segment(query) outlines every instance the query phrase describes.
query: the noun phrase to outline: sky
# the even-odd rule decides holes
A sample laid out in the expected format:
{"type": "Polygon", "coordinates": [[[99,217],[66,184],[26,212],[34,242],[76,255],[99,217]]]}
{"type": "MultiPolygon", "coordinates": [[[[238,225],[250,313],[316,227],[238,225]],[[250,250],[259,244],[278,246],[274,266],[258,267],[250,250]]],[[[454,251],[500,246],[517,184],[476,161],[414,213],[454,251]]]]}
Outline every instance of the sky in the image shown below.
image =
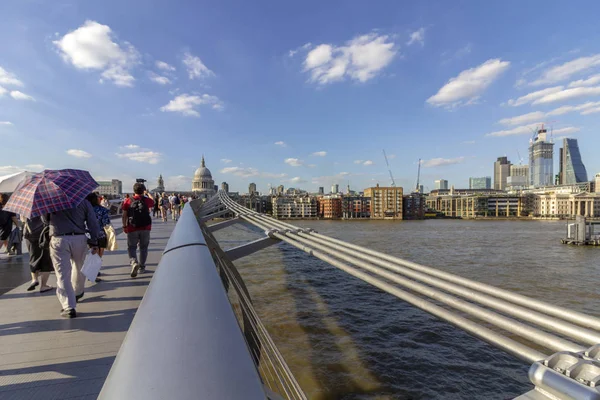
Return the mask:
{"type": "Polygon", "coordinates": [[[436,179],[446,179],[457,188],[467,188],[469,177],[492,176],[495,158],[506,155],[513,164],[528,163],[528,143],[536,126],[544,124],[552,130],[555,143],[555,174],[558,170],[558,149],[564,137],[577,138],[589,179],[600,171],[600,43],[597,39],[598,1],[580,1],[573,7],[549,6],[547,1],[352,1],[267,2],[263,1],[124,1],[4,0],[0,20],[0,176],[20,170],[75,168],[89,170],[97,180],[122,179],[126,192],[137,178],[147,178],[152,189],[160,173],[168,190],[190,190],[192,177],[203,155],[216,183],[228,182],[231,191],[247,192],[249,182],[256,182],[260,193],[280,184],[312,191],[335,184],[357,191],[376,184],[389,186],[390,178],[382,150],[386,151],[396,184],[408,190],[415,188],[419,158],[421,162],[421,183],[430,191],[436,179]]]}

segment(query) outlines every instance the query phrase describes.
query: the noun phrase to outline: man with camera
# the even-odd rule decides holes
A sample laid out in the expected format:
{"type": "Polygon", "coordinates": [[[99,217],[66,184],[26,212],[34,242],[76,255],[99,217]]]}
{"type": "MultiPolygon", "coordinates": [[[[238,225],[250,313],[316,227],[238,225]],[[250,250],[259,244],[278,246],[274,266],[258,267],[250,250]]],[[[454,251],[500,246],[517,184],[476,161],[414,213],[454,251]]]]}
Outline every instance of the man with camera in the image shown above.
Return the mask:
{"type": "Polygon", "coordinates": [[[130,277],[137,277],[138,272],[145,272],[146,263],[150,238],[150,233],[152,225],[152,220],[150,212],[154,205],[152,198],[145,196],[146,188],[144,184],[145,180],[141,179],[137,179],[133,187],[134,196],[125,200],[122,207],[123,213],[123,230],[127,235],[128,256],[130,260],[131,270],[130,277]],[[139,262],[136,252],[139,244],[139,262]]]}

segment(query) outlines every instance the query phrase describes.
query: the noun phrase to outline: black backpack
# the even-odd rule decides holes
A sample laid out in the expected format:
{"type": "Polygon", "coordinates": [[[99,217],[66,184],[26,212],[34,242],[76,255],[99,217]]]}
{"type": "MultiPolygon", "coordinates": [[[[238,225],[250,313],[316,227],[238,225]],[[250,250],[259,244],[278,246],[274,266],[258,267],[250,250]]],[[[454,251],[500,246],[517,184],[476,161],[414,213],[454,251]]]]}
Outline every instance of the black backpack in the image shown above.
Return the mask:
{"type": "Polygon", "coordinates": [[[146,226],[151,225],[152,221],[147,204],[146,204],[144,196],[137,199],[134,198],[129,208],[128,213],[128,221],[129,225],[135,228],[145,227],[146,226]]]}

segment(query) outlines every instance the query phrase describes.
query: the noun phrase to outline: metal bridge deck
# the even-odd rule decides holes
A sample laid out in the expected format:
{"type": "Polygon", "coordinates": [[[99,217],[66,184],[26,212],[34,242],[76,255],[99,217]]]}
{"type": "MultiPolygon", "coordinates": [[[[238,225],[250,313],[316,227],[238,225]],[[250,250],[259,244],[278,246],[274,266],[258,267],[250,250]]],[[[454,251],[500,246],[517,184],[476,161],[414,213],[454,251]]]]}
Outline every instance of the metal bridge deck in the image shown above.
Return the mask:
{"type": "MultiPolygon", "coordinates": [[[[63,319],[60,315],[60,306],[54,291],[42,294],[37,291],[27,292],[28,282],[0,296],[0,400],[34,399],[38,400],[57,399],[96,399],[99,393],[159,261],[174,226],[173,222],[164,223],[157,219],[153,225],[146,273],[130,279],[125,235],[118,235],[118,251],[105,253],[103,267],[103,281],[96,284],[87,283],[84,297],[77,307],[77,319],[63,319]]],[[[51,274],[50,284],[55,287],[55,277],[51,274]]]]}

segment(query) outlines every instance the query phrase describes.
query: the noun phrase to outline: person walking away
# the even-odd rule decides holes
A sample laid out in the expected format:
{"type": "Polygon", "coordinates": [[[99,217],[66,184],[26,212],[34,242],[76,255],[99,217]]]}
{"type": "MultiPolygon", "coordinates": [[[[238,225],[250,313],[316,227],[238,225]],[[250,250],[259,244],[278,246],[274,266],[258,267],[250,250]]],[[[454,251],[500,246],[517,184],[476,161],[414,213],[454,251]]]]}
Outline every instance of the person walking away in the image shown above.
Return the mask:
{"type": "MultiPolygon", "coordinates": [[[[107,236],[105,231],[105,227],[111,225],[108,209],[100,205],[99,198],[96,193],[92,193],[87,196],[86,200],[90,202],[96,216],[99,228],[98,237],[98,254],[101,259],[107,246],[107,236]]],[[[97,277],[95,281],[100,283],[101,279],[97,277]]]]}
{"type": "Polygon", "coordinates": [[[50,246],[50,253],[57,280],[57,296],[62,306],[61,315],[66,318],[76,318],[76,303],[84,296],[85,277],[81,271],[89,248],[92,254],[98,253],[98,237],[99,229],[97,220],[92,206],[89,202],[84,200],[77,207],[44,215],[41,219],[49,226],[50,246]],[[90,234],[90,240],[86,236],[86,231],[90,234]]]}
{"type": "Polygon", "coordinates": [[[154,208],[154,201],[150,198],[143,196],[146,187],[141,183],[137,182],[133,187],[134,195],[132,199],[127,199],[123,205],[123,223],[124,231],[127,235],[128,254],[130,259],[131,271],[130,276],[133,278],[137,276],[138,272],[145,272],[152,221],[150,214],[150,209],[154,208]],[[139,244],[139,260],[138,262],[137,251],[139,244]]]}
{"type": "Polygon", "coordinates": [[[153,209],[153,217],[157,217],[161,215],[160,202],[160,198],[159,194],[156,194],[154,198],[154,202],[155,202],[153,209]]]}
{"type": "Polygon", "coordinates": [[[179,216],[181,202],[179,197],[177,194],[173,194],[172,198],[171,199],[172,213],[172,217],[173,221],[177,221],[179,216]]]}
{"type": "Polygon", "coordinates": [[[44,226],[44,224],[40,216],[25,220],[23,236],[25,238],[30,257],[29,260],[30,271],[32,280],[30,285],[28,286],[27,291],[32,291],[40,284],[40,293],[43,293],[55,289],[47,284],[50,272],[54,270],[50,254],[50,245],[49,241],[40,242],[41,236],[44,226]]]}
{"type": "Polygon", "coordinates": [[[162,195],[161,202],[161,206],[162,218],[163,222],[167,222],[167,216],[168,208],[170,207],[170,203],[165,192],[162,195]]]}
{"type": "Polygon", "coordinates": [[[16,214],[8,211],[4,211],[3,207],[8,201],[8,195],[0,193],[0,250],[4,246],[5,250],[2,252],[6,254],[10,253],[9,238],[11,234],[13,225],[20,226],[20,222],[18,219],[16,214]]]}

